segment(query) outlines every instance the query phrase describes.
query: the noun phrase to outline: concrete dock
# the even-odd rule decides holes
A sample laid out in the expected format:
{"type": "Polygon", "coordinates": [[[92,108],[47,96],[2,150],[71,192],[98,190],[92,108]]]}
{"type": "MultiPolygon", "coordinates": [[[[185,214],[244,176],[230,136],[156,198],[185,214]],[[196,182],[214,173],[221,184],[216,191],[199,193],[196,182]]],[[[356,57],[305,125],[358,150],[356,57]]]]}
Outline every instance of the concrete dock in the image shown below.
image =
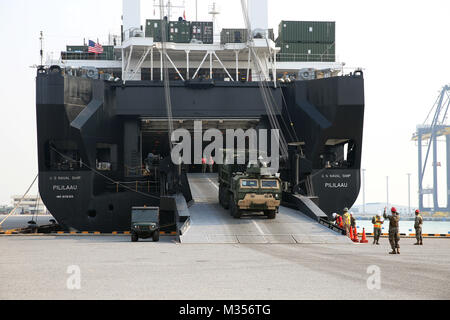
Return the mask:
{"type": "Polygon", "coordinates": [[[450,299],[450,239],[425,239],[425,246],[414,246],[414,239],[401,239],[401,255],[389,255],[390,248],[387,239],[382,239],[382,245],[355,244],[295,210],[282,207],[276,221],[256,216],[236,220],[217,204],[217,178],[209,175],[191,175],[189,179],[196,204],[190,208],[191,223],[178,244],[175,237],[163,237],[160,243],[145,241],[132,243],[129,236],[81,235],[39,236],[0,236],[0,299],[211,299],[256,300],[293,299],[450,299]]]}
{"type": "Polygon", "coordinates": [[[0,264],[0,299],[450,299],[450,241],[446,239],[429,239],[423,247],[413,246],[413,239],[401,239],[401,255],[388,255],[389,247],[384,238],[380,247],[369,244],[227,244],[176,244],[174,238],[164,237],[160,243],[145,242],[131,243],[128,236],[66,236],[62,237],[52,236],[41,237],[31,236],[0,236],[1,259],[0,264]],[[72,290],[67,287],[67,282],[71,275],[67,273],[69,266],[77,266],[80,271],[80,290],[72,290]],[[367,273],[371,266],[379,269],[380,289],[370,290],[366,283],[371,275],[367,273]]]}

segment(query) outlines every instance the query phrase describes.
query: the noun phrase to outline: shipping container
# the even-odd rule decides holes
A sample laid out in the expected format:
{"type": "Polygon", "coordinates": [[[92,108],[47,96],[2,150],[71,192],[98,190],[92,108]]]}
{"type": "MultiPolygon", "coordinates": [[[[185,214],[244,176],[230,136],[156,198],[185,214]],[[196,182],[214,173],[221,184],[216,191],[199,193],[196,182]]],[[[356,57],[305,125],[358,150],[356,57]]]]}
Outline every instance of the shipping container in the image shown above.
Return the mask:
{"type": "Polygon", "coordinates": [[[317,61],[328,62],[335,62],[336,58],[336,51],[335,44],[313,43],[282,43],[278,45],[281,49],[281,50],[278,56],[278,61],[284,62],[291,61],[312,61],[319,62],[317,61]]]}
{"type": "Polygon", "coordinates": [[[170,22],[168,28],[169,42],[182,43],[189,43],[191,40],[191,26],[189,21],[186,21],[182,20],[180,21],[170,22]]]}
{"type": "Polygon", "coordinates": [[[285,43],[289,42],[308,43],[335,43],[335,22],[328,22],[306,21],[281,21],[279,28],[279,41],[285,43]]]}
{"type": "Polygon", "coordinates": [[[248,33],[247,29],[223,29],[221,33],[221,42],[222,44],[229,43],[246,43],[248,40],[248,33]]]}
{"type": "MultiPolygon", "coordinates": [[[[161,27],[162,21],[158,19],[154,19],[152,20],[146,20],[145,33],[145,37],[150,37],[154,39],[154,42],[161,42],[162,40],[162,31],[161,27]]],[[[167,40],[167,31],[166,33],[166,42],[167,40]]]]}
{"type": "Polygon", "coordinates": [[[194,21],[196,22],[191,22],[191,39],[194,39],[202,42],[205,44],[212,44],[214,39],[213,30],[213,22],[202,22],[194,21]]]}

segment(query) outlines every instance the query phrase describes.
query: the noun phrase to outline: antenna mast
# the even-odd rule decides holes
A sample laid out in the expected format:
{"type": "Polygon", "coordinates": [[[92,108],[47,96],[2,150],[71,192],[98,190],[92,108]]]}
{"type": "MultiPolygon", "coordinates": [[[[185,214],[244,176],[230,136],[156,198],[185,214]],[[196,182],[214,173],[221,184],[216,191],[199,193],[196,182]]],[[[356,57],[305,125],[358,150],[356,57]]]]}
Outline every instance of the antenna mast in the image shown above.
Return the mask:
{"type": "Polygon", "coordinates": [[[176,5],[173,4],[173,1],[169,0],[167,0],[167,4],[163,4],[161,3],[157,4],[155,0],[154,5],[154,7],[159,7],[161,10],[161,6],[163,8],[167,8],[167,15],[168,21],[171,21],[172,12],[174,8],[180,9],[184,9],[186,8],[185,4],[185,0],[183,0],[182,5],[179,5],[176,1],[176,5]]]}
{"type": "Polygon", "coordinates": [[[44,41],[43,31],[40,31],[40,39],[39,37],[40,43],[40,66],[43,66],[43,39],[44,41]]]}
{"type": "Polygon", "coordinates": [[[218,35],[217,19],[217,15],[221,14],[220,13],[219,7],[217,6],[216,1],[213,1],[212,5],[209,6],[209,14],[212,15],[213,25],[213,31],[214,43],[218,42],[217,41],[218,35]]]}

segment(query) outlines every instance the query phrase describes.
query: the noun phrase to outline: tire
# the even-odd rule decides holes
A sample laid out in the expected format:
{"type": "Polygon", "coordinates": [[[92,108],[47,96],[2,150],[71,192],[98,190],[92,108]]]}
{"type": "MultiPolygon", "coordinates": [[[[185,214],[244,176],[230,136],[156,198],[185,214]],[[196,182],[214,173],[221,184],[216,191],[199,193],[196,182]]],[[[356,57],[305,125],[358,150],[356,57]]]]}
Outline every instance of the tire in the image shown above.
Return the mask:
{"type": "Polygon", "coordinates": [[[231,209],[230,208],[230,206],[232,194],[227,192],[225,189],[223,192],[223,207],[227,210],[231,209]]]}
{"type": "Polygon", "coordinates": [[[236,219],[240,219],[241,217],[241,211],[236,204],[234,200],[234,196],[232,195],[231,194],[230,201],[230,213],[232,217],[236,219]]]}
{"type": "Polygon", "coordinates": [[[153,234],[152,238],[153,240],[153,242],[159,242],[160,238],[160,230],[156,230],[153,234]]]}
{"type": "Polygon", "coordinates": [[[276,218],[277,211],[275,210],[271,211],[266,211],[265,214],[269,220],[277,219],[276,218]]]}
{"type": "Polygon", "coordinates": [[[219,204],[223,207],[225,207],[224,204],[223,188],[221,184],[219,187],[219,204]]]}
{"type": "Polygon", "coordinates": [[[136,233],[132,233],[131,236],[131,241],[134,242],[138,242],[139,238],[137,234],[136,233]]]}

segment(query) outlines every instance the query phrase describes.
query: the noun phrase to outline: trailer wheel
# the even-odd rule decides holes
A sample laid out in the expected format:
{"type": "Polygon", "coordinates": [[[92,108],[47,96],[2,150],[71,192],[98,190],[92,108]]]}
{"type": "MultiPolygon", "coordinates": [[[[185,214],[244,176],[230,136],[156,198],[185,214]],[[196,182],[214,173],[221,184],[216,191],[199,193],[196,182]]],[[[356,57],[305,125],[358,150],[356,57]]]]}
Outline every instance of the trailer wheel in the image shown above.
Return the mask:
{"type": "Polygon", "coordinates": [[[138,242],[138,238],[139,239],[137,234],[133,232],[131,235],[131,241],[134,242],[138,242]]]}

